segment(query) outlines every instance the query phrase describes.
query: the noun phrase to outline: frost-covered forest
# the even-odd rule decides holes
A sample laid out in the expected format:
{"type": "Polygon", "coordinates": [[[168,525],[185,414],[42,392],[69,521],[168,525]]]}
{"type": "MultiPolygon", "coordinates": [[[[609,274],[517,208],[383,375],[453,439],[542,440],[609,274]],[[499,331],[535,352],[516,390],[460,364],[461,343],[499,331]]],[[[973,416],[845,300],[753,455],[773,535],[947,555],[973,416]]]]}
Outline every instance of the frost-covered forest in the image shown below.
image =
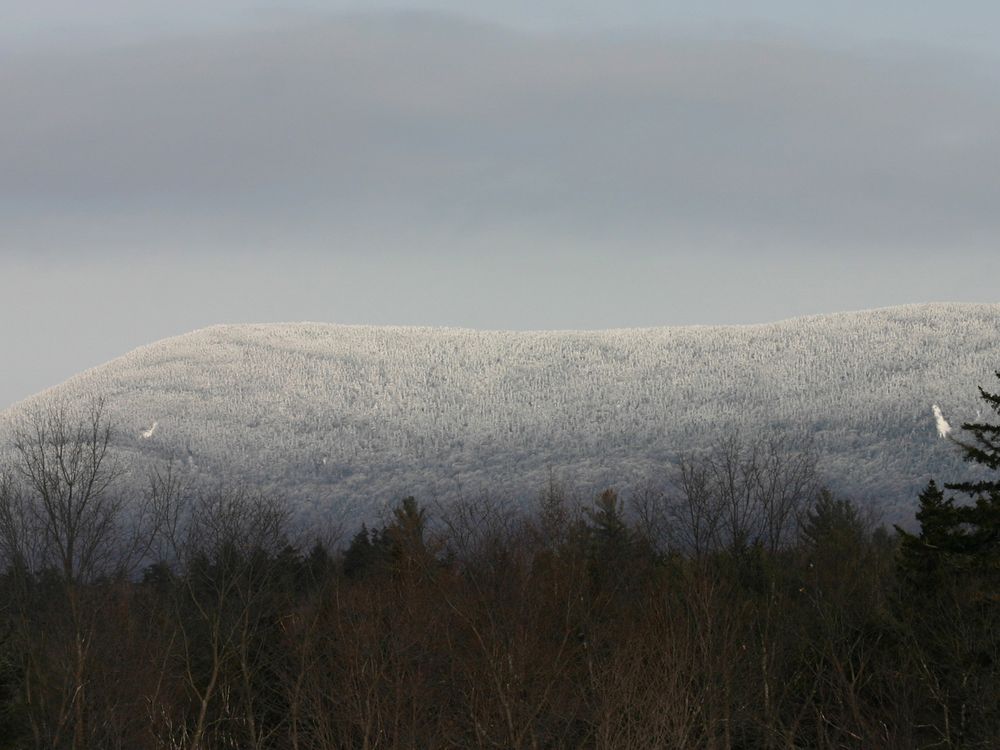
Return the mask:
{"type": "Polygon", "coordinates": [[[499,489],[516,496],[535,497],[551,472],[586,493],[612,482],[623,490],[666,478],[674,456],[700,449],[736,429],[746,435],[775,432],[813,437],[826,483],[853,497],[878,503],[889,521],[911,518],[917,492],[930,475],[953,476],[963,473],[953,447],[937,437],[933,405],[955,426],[975,417],[979,406],[975,383],[987,383],[1000,362],[1000,305],[935,304],[801,318],[767,325],[670,327],[583,332],[512,332],[311,324],[217,326],[145,346],[13,407],[2,418],[6,422],[46,401],[104,397],[116,431],[116,448],[141,459],[175,458],[193,476],[207,483],[241,481],[284,494],[300,520],[334,515],[362,517],[406,494],[438,500],[499,489]]]}

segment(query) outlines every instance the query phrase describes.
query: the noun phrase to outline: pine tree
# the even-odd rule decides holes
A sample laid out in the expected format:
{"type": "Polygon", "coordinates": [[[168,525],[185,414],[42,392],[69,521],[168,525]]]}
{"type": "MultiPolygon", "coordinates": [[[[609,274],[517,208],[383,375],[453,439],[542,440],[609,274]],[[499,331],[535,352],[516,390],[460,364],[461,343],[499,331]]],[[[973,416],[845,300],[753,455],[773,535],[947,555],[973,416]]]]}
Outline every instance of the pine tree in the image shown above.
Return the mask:
{"type": "MultiPolygon", "coordinates": [[[[1000,584],[1000,477],[996,478],[946,484],[947,488],[969,495],[975,501],[969,506],[962,506],[956,509],[960,531],[955,534],[956,550],[971,557],[979,572],[991,574],[993,584],[1000,584]]],[[[1000,425],[977,421],[963,424],[962,429],[972,437],[970,441],[955,440],[963,451],[965,460],[993,471],[1000,471],[1000,425]]],[[[991,393],[980,387],[980,395],[992,411],[1000,416],[1000,393],[991,393]]],[[[1000,590],[996,587],[989,593],[996,598],[1000,598],[1000,590]]],[[[1000,370],[995,374],[1000,379],[1000,370]]]]}
{"type": "Polygon", "coordinates": [[[317,540],[314,544],[308,556],[304,562],[305,567],[310,583],[315,585],[325,580],[329,572],[331,565],[331,558],[325,546],[321,541],[317,540]]]}
{"type": "Polygon", "coordinates": [[[370,571],[375,558],[375,548],[371,540],[368,528],[363,524],[360,530],[353,538],[348,548],[344,554],[343,563],[343,572],[348,578],[355,579],[361,578],[370,571]]]}
{"type": "Polygon", "coordinates": [[[870,567],[873,563],[867,525],[855,505],[849,499],[837,497],[827,489],[821,489],[813,507],[805,514],[800,531],[802,547],[808,561],[809,581],[817,593],[821,593],[825,599],[846,606],[852,606],[860,591],[867,591],[865,583],[871,580],[870,567]]]}
{"type": "Polygon", "coordinates": [[[425,509],[421,508],[414,497],[408,496],[401,501],[393,511],[394,521],[382,531],[381,542],[387,545],[393,569],[398,574],[411,574],[425,571],[429,568],[433,556],[427,545],[425,534],[427,519],[425,509]]]}
{"type": "MultiPolygon", "coordinates": [[[[964,451],[966,461],[973,462],[995,471],[1000,471],[1000,424],[992,424],[979,421],[964,423],[961,428],[972,436],[972,442],[955,441],[964,451]]],[[[1000,478],[999,480],[961,483],[946,486],[975,495],[993,495],[995,500],[1000,490],[1000,478]]],[[[992,393],[979,386],[980,395],[992,411],[1000,416],[1000,393],[992,393]]],[[[1000,370],[994,374],[1000,380],[1000,370]]]]}
{"type": "Polygon", "coordinates": [[[960,508],[955,505],[954,498],[945,499],[944,494],[932,478],[919,496],[919,506],[916,516],[921,528],[917,534],[911,534],[896,526],[901,539],[900,554],[900,571],[915,593],[931,593],[943,583],[942,579],[949,569],[953,570],[959,561],[954,557],[964,549],[964,530],[961,519],[960,508]]]}
{"type": "Polygon", "coordinates": [[[402,544],[423,547],[424,543],[424,532],[426,524],[426,511],[420,507],[414,497],[410,496],[404,498],[393,511],[394,521],[387,529],[389,536],[398,544],[402,544]]]}
{"type": "Polygon", "coordinates": [[[594,508],[586,511],[589,521],[590,551],[591,557],[604,565],[611,563],[621,563],[628,557],[632,540],[629,529],[623,517],[621,506],[619,505],[617,493],[611,489],[607,489],[599,497],[594,508]]]}
{"type": "Polygon", "coordinates": [[[845,554],[856,551],[865,538],[865,525],[856,507],[848,499],[835,497],[828,489],[822,489],[819,493],[815,505],[806,513],[801,532],[803,540],[809,548],[815,552],[830,550],[845,554]]]}
{"type": "MultiPolygon", "coordinates": [[[[900,530],[901,541],[899,566],[903,587],[899,610],[909,630],[910,644],[926,680],[929,709],[940,718],[925,725],[936,744],[952,747],[1000,747],[1000,633],[995,626],[1000,614],[1000,481],[990,479],[946,484],[946,488],[970,495],[973,503],[961,504],[944,494],[932,480],[919,496],[919,533],[911,534],[900,530]]],[[[991,470],[1000,470],[1000,426],[978,421],[962,425],[971,441],[955,440],[963,451],[965,460],[991,470]]],[[[982,398],[1000,415],[1000,396],[979,388],[982,398]]]]}
{"type": "MultiPolygon", "coordinates": [[[[984,594],[992,598],[1000,597],[996,585],[1000,580],[1000,479],[981,479],[974,481],[947,483],[945,487],[971,496],[972,504],[957,504],[953,498],[947,499],[932,479],[920,496],[920,507],[917,514],[920,530],[918,536],[902,532],[902,566],[909,575],[924,576],[923,584],[931,583],[930,579],[949,571],[986,578],[984,594]]],[[[963,424],[961,428],[971,436],[971,441],[954,440],[963,451],[965,460],[995,471],[1000,470],[1000,425],[978,421],[963,424]]],[[[980,387],[980,396],[1000,416],[1000,394],[991,393],[980,387]]]]}

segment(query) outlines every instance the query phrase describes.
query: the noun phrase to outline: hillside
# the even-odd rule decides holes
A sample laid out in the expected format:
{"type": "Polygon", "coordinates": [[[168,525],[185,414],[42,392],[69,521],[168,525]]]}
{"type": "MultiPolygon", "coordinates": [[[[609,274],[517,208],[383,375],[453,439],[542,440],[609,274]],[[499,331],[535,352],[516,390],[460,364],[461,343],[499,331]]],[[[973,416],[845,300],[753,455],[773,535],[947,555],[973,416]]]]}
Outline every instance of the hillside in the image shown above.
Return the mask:
{"type": "Polygon", "coordinates": [[[611,483],[626,489],[650,477],[662,477],[673,455],[703,446],[735,427],[747,436],[770,431],[804,431],[815,435],[825,474],[835,488],[878,503],[891,521],[908,517],[914,505],[914,493],[931,473],[948,480],[968,473],[949,444],[937,437],[931,405],[938,404],[954,426],[977,415],[977,384],[990,385],[1000,361],[1000,305],[935,304],[801,318],[765,325],[671,327],[582,332],[513,332],[312,324],[217,326],[145,346],[14,406],[0,417],[0,424],[52,400],[105,396],[117,430],[117,449],[142,459],[175,457],[203,482],[237,478],[283,492],[294,505],[299,519],[364,515],[406,493],[429,499],[498,489],[524,498],[538,493],[551,470],[584,493],[611,483]]]}

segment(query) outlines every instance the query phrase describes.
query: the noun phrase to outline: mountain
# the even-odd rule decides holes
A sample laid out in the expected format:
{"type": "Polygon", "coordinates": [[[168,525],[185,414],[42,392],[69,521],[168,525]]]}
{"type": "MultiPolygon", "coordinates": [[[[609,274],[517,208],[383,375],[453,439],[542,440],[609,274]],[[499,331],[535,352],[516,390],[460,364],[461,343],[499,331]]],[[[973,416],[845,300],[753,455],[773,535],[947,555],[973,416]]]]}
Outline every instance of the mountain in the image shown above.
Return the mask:
{"type": "Polygon", "coordinates": [[[306,323],[216,326],[142,347],[12,407],[0,417],[1,432],[20,414],[56,401],[76,402],[103,395],[116,430],[116,449],[135,461],[176,459],[197,482],[247,481],[285,494],[299,520],[369,517],[378,507],[409,493],[426,500],[491,491],[523,498],[537,495],[551,472],[584,493],[613,485],[626,491],[651,477],[662,478],[676,455],[703,447],[734,429],[746,437],[777,432],[813,436],[828,483],[838,490],[879,504],[889,521],[911,518],[917,491],[929,478],[954,479],[969,475],[952,445],[937,436],[933,406],[955,425],[975,417],[979,408],[977,385],[990,386],[1000,362],[1000,305],[932,304],[799,318],[765,325],[668,327],[598,331],[509,332],[442,328],[373,327],[306,323]]]}

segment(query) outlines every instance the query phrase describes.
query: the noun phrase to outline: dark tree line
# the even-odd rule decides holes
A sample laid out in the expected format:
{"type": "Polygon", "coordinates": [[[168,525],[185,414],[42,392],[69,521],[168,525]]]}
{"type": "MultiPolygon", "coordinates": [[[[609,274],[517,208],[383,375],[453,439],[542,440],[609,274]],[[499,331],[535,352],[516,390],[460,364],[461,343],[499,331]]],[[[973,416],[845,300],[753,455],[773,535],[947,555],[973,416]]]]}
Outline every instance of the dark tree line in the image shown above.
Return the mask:
{"type": "MultiPolygon", "coordinates": [[[[950,498],[932,482],[920,497],[917,532],[887,532],[853,502],[822,489],[810,448],[777,440],[723,440],[713,450],[680,459],[672,482],[622,499],[612,489],[580,501],[553,479],[530,509],[486,497],[434,509],[404,498],[379,526],[362,526],[342,547],[295,540],[281,502],[243,487],[195,493],[169,468],[152,474],[143,497],[123,494],[106,417],[99,403],[83,415],[59,409],[25,421],[17,431],[10,460],[0,471],[0,748],[289,748],[295,750],[345,748],[990,748],[1000,746],[1000,557],[1000,485],[997,480],[947,485],[970,500],[950,498]]],[[[1000,470],[1000,429],[985,422],[964,425],[969,441],[958,444],[971,461],[1000,470]]],[[[985,402],[1000,411],[1000,396],[982,391],[985,402]]]]}

